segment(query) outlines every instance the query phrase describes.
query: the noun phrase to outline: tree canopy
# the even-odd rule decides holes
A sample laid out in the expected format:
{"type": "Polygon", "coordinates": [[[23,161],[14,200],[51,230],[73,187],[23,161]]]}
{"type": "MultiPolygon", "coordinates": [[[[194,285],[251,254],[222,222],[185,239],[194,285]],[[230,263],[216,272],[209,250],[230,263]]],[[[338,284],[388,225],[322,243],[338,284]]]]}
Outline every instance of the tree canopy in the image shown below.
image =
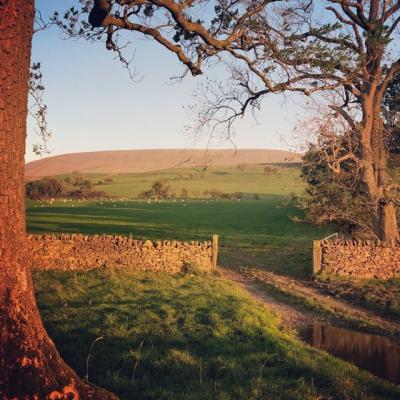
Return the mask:
{"type": "Polygon", "coordinates": [[[55,14],[53,21],[70,36],[105,41],[107,49],[117,52],[121,61],[126,63],[121,42],[127,32],[137,32],[150,37],[177,56],[194,77],[202,72],[210,59],[226,65],[229,75],[226,84],[209,86],[203,101],[198,104],[196,125],[199,130],[208,129],[213,133],[220,129],[228,138],[234,121],[251,109],[259,109],[264,96],[275,93],[301,94],[313,99],[323,111],[327,121],[321,121],[321,130],[329,133],[318,153],[332,172],[339,174],[344,165],[353,164],[352,172],[361,192],[365,194],[373,217],[373,229],[376,236],[383,240],[399,239],[396,214],[396,208],[399,201],[399,190],[388,170],[389,151],[383,100],[389,84],[397,77],[400,71],[400,2],[396,0],[296,0],[262,0],[258,1],[216,0],[211,2],[162,0],[95,0],[93,4],[86,0],[80,0],[80,7],[70,9],[62,16],[55,14]],[[327,139],[332,151],[326,151],[327,139]]]}
{"type": "MultiPolygon", "coordinates": [[[[259,108],[264,96],[275,93],[295,93],[311,97],[322,107],[327,118],[320,123],[320,130],[323,134],[315,144],[313,156],[319,157],[333,174],[349,173],[352,181],[366,201],[373,231],[378,238],[386,241],[399,240],[396,211],[399,203],[399,185],[395,183],[389,167],[390,153],[387,137],[388,118],[383,114],[396,92],[389,92],[384,102],[388,86],[398,78],[400,70],[400,49],[399,42],[400,0],[138,0],[77,0],[77,5],[62,13],[56,12],[50,21],[71,36],[104,41],[108,50],[115,52],[122,63],[129,67],[123,52],[127,33],[134,32],[152,39],[176,56],[193,76],[201,74],[211,59],[226,66],[229,74],[227,85],[211,85],[206,101],[199,105],[197,126],[214,130],[221,128],[229,134],[233,121],[250,109],[259,108]]],[[[0,326],[2,333],[0,352],[0,365],[5,374],[0,375],[0,395],[5,398],[61,398],[72,397],[104,399],[116,398],[111,393],[99,390],[78,377],[63,361],[45,331],[36,306],[27,257],[23,249],[25,230],[23,183],[25,128],[29,79],[40,79],[40,73],[29,74],[30,55],[33,30],[34,0],[2,0],[0,4],[1,97],[4,101],[0,110],[1,145],[0,170],[0,262],[0,326]]]]}

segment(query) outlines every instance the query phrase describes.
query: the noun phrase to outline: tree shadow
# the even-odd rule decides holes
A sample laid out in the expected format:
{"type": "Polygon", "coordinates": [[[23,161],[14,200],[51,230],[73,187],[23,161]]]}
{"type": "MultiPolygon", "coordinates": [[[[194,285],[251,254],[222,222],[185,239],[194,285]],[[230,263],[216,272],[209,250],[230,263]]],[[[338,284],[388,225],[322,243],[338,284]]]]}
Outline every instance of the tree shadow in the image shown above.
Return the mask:
{"type": "Polygon", "coordinates": [[[130,274],[119,273],[109,276],[97,270],[89,273],[35,273],[38,301],[45,325],[65,360],[82,376],[87,374],[86,364],[89,350],[93,343],[88,370],[90,380],[115,392],[123,399],[305,399],[315,395],[332,396],[338,399],[346,398],[361,399],[366,393],[394,400],[400,393],[396,388],[383,386],[369,376],[311,348],[306,348],[277,330],[265,310],[212,277],[169,276],[165,274],[130,274]],[[104,338],[94,343],[99,336],[104,338]]]}

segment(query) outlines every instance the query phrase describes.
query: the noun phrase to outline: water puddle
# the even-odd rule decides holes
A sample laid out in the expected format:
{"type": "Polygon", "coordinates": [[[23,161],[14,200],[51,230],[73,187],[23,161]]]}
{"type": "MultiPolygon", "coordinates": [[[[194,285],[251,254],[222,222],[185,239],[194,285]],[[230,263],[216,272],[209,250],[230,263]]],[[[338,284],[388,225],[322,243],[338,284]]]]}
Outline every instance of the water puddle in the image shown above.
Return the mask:
{"type": "Polygon", "coordinates": [[[314,347],[322,349],[337,357],[350,362],[362,369],[364,369],[379,377],[383,378],[396,384],[400,384],[400,345],[389,339],[378,335],[365,334],[346,329],[318,323],[314,324],[303,329],[299,333],[300,338],[314,347]]]}

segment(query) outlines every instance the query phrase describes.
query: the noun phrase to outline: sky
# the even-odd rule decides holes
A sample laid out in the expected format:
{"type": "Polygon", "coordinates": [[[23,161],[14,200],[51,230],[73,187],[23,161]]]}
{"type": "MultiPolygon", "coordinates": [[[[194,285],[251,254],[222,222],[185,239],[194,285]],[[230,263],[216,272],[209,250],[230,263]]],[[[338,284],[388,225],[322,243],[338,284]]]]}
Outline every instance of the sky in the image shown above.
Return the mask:
{"type": "MultiPolygon", "coordinates": [[[[94,44],[81,40],[66,40],[56,28],[35,33],[33,41],[32,62],[41,62],[45,89],[44,99],[48,107],[48,122],[53,134],[48,144],[50,155],[78,152],[106,150],[169,148],[203,148],[207,145],[212,148],[260,148],[287,149],[292,147],[291,133],[301,111],[292,104],[285,102],[283,97],[274,95],[264,99],[262,111],[255,118],[249,115],[235,123],[236,134],[232,143],[224,140],[215,140],[208,144],[208,137],[196,138],[183,127],[193,122],[193,116],[187,111],[187,106],[194,103],[193,93],[206,76],[211,79],[222,77],[220,71],[207,70],[205,76],[193,78],[189,76],[179,83],[170,78],[179,75],[184,71],[176,57],[154,42],[133,34],[128,54],[135,56],[133,62],[137,77],[136,81],[131,81],[127,72],[102,43],[94,44]]],[[[72,1],[60,1],[36,0],[36,7],[46,16],[56,9],[63,11],[72,1]]],[[[33,145],[41,141],[36,135],[33,122],[29,120],[26,160],[30,161],[40,158],[32,152],[33,145]]]]}

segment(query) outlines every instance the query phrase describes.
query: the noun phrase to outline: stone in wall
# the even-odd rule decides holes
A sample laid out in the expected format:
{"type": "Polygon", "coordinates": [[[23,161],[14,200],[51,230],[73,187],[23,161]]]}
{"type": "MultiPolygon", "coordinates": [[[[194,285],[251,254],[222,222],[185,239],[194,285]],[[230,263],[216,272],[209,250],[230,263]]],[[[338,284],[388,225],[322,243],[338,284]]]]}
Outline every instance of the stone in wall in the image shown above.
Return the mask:
{"type": "Polygon", "coordinates": [[[142,241],[123,236],[99,235],[88,236],[79,234],[64,234],[60,235],[27,235],[27,246],[32,262],[32,269],[39,270],[59,269],[64,270],[87,270],[101,267],[120,268],[127,267],[144,271],[162,271],[174,273],[181,272],[186,264],[192,264],[205,270],[210,270],[214,268],[211,242],[190,242],[164,241],[153,242],[149,240],[142,241]]]}
{"type": "MultiPolygon", "coordinates": [[[[395,242],[387,244],[379,241],[368,241],[336,239],[334,240],[325,240],[319,241],[320,251],[320,259],[319,272],[344,276],[351,276],[364,279],[381,279],[385,280],[396,277],[400,277],[400,242],[395,242]]],[[[318,260],[314,260],[314,270],[316,270],[315,264],[318,264],[318,260]]],[[[318,245],[316,240],[313,246],[318,245]]]]}

